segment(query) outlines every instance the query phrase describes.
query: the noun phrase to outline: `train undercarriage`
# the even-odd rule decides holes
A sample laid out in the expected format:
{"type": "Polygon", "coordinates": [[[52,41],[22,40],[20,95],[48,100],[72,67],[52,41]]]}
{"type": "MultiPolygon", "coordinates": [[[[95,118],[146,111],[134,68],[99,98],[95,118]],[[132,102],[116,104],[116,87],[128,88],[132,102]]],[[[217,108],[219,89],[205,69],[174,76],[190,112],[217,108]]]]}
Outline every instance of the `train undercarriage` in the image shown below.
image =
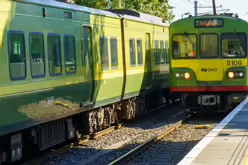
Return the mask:
{"type": "Polygon", "coordinates": [[[187,113],[217,113],[225,112],[223,113],[229,112],[236,106],[240,104],[245,98],[246,100],[246,93],[227,93],[229,92],[218,93],[214,92],[216,93],[185,93],[181,94],[181,102],[187,113]]]}
{"type": "Polygon", "coordinates": [[[0,137],[0,164],[5,163],[17,162],[23,159],[23,158],[30,157],[29,153],[34,154],[43,151],[57,145],[71,140],[74,141],[79,139],[84,135],[93,135],[98,132],[117,124],[123,120],[136,118],[162,105],[169,104],[179,98],[173,95],[170,95],[169,90],[163,91],[157,91],[150,94],[145,95],[141,95],[137,97],[124,100],[122,106],[120,102],[109,105],[78,114],[40,125],[7,135],[0,137]]]}

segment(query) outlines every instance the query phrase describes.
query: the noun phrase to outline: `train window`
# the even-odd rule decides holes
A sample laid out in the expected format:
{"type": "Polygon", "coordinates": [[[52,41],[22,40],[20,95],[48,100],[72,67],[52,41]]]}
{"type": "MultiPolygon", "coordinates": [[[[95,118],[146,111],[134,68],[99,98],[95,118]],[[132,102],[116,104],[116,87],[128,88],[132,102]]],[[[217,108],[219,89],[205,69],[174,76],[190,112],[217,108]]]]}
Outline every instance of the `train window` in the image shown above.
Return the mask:
{"type": "Polygon", "coordinates": [[[75,40],[74,36],[66,35],[64,37],[64,51],[65,61],[66,73],[76,73],[76,62],[75,45],[75,40]]]}
{"type": "Polygon", "coordinates": [[[107,70],[109,67],[109,62],[108,47],[108,39],[105,37],[101,37],[100,40],[100,48],[101,62],[101,66],[103,70],[107,70]]]}
{"type": "Polygon", "coordinates": [[[154,49],[153,53],[154,51],[155,61],[156,65],[160,64],[160,60],[159,47],[159,43],[156,39],[154,42],[154,49]]]}
{"type": "Polygon", "coordinates": [[[201,57],[206,58],[217,57],[219,53],[218,52],[218,35],[216,34],[201,34],[200,36],[201,40],[201,44],[200,53],[201,57]]]}
{"type": "Polygon", "coordinates": [[[115,38],[111,38],[110,41],[111,55],[111,61],[112,69],[117,69],[118,67],[118,48],[117,39],[115,38]]]}
{"type": "Polygon", "coordinates": [[[172,53],[173,51],[173,57],[176,58],[195,58],[196,56],[196,35],[192,34],[185,34],[181,35],[174,35],[173,38],[172,43],[173,41],[173,48],[172,53]]]}
{"type": "Polygon", "coordinates": [[[170,54],[169,47],[169,42],[167,41],[165,41],[165,45],[166,59],[166,63],[170,63],[170,57],[169,54],[170,56],[169,52],[170,54]]]}
{"type": "Polygon", "coordinates": [[[135,42],[137,42],[137,46],[138,60],[138,65],[143,65],[143,56],[142,45],[142,41],[143,40],[139,39],[135,42]]]}
{"type": "Polygon", "coordinates": [[[91,29],[88,27],[84,27],[83,30],[83,39],[81,45],[82,43],[83,54],[82,61],[82,65],[84,65],[89,66],[90,60],[89,62],[89,58],[91,58],[91,29]]]}
{"type": "MultiPolygon", "coordinates": [[[[150,62],[150,34],[148,33],[146,33],[146,39],[145,50],[146,48],[145,59],[146,61],[150,62]]],[[[151,66],[148,65],[148,71],[150,68],[149,67],[151,66]]]]}
{"type": "Polygon", "coordinates": [[[45,64],[44,47],[44,42],[43,35],[40,33],[30,33],[30,52],[31,70],[31,74],[33,78],[36,78],[45,76],[45,64]]]}
{"type": "Polygon", "coordinates": [[[134,39],[130,39],[129,42],[129,44],[130,48],[129,46],[130,50],[130,65],[133,67],[137,66],[136,65],[136,55],[135,44],[135,40],[134,39]]]}
{"type": "Polygon", "coordinates": [[[224,34],[221,36],[222,50],[222,56],[225,57],[231,58],[234,57],[245,57],[247,48],[246,47],[246,35],[241,33],[232,34],[234,33],[230,34],[224,34]]]}
{"type": "Polygon", "coordinates": [[[159,50],[160,54],[160,63],[163,64],[165,63],[166,54],[167,54],[164,44],[164,41],[160,41],[160,52],[159,50]]]}
{"type": "Polygon", "coordinates": [[[10,31],[8,35],[8,44],[9,62],[10,76],[11,80],[18,80],[25,79],[26,75],[26,64],[25,49],[25,45],[24,34],[23,32],[11,31],[10,31]]]}
{"type": "Polygon", "coordinates": [[[48,51],[49,63],[49,67],[50,75],[54,76],[57,75],[61,75],[62,73],[62,66],[61,55],[61,51],[60,36],[56,34],[48,34],[48,51]]]}

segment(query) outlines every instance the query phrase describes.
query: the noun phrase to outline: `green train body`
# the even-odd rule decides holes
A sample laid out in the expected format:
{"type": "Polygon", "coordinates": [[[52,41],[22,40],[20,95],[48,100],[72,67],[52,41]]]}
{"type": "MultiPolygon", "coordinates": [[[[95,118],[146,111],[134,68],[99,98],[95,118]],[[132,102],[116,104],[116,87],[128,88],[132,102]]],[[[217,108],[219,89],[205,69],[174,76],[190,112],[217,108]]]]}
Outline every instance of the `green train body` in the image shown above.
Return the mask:
{"type": "Polygon", "coordinates": [[[221,15],[209,15],[203,16],[191,17],[176,21],[170,25],[169,31],[170,35],[170,50],[171,55],[170,76],[170,89],[172,93],[181,93],[183,105],[190,112],[229,112],[235,106],[244,100],[246,96],[248,88],[247,79],[247,30],[248,26],[247,22],[236,17],[221,15]]]}
{"type": "Polygon", "coordinates": [[[153,107],[162,103],[169,93],[169,62],[168,25],[162,22],[160,18],[155,17],[131,11],[121,10],[102,11],[53,1],[31,0],[12,1],[2,0],[0,4],[1,17],[0,42],[0,108],[1,112],[0,119],[0,162],[20,160],[23,156],[21,151],[25,149],[26,141],[31,141],[42,150],[61,142],[75,137],[76,131],[89,126],[89,132],[93,132],[111,124],[113,120],[112,112],[121,119],[131,118],[145,111],[144,106],[153,107]],[[53,138],[48,132],[55,131],[58,135],[54,141],[49,141],[53,138]],[[47,141],[43,141],[45,136],[50,137],[47,141]],[[136,111],[137,105],[141,110],[136,111]],[[97,118],[100,112],[101,117],[97,118]],[[149,102],[147,100],[149,94],[149,102]]]}

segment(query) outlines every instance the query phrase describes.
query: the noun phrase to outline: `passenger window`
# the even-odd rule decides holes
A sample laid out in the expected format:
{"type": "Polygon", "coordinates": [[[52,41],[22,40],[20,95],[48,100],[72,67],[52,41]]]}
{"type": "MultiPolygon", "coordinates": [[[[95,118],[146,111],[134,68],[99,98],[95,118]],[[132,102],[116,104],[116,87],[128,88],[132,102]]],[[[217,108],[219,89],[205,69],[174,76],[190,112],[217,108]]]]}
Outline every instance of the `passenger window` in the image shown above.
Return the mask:
{"type": "Polygon", "coordinates": [[[197,56],[196,51],[196,35],[192,35],[184,34],[182,35],[174,35],[172,41],[173,44],[172,49],[173,54],[172,54],[174,58],[195,58],[197,56]]]}
{"type": "Polygon", "coordinates": [[[108,47],[108,39],[104,37],[101,37],[100,40],[100,47],[101,61],[101,65],[103,70],[107,70],[109,67],[109,62],[108,47]]]}
{"type": "Polygon", "coordinates": [[[142,40],[138,39],[140,40],[137,40],[137,45],[138,59],[138,65],[143,65],[143,53],[142,44],[142,40]]]}
{"type": "Polygon", "coordinates": [[[75,40],[74,36],[65,36],[64,39],[64,51],[65,61],[66,73],[75,73],[76,71],[76,62],[75,45],[75,40]]]}
{"type": "Polygon", "coordinates": [[[49,69],[50,73],[52,76],[57,75],[61,75],[62,73],[62,69],[61,54],[61,50],[60,39],[59,35],[53,34],[49,34],[48,37],[48,49],[49,65],[49,69]]]}
{"type": "Polygon", "coordinates": [[[222,56],[225,57],[231,58],[236,57],[245,57],[246,53],[247,46],[246,45],[246,36],[245,34],[237,33],[235,34],[223,34],[221,38],[222,40],[222,56]]]}
{"type": "Polygon", "coordinates": [[[111,38],[110,41],[111,55],[111,61],[112,69],[117,69],[118,67],[118,48],[117,39],[115,38],[111,38]]]}
{"type": "Polygon", "coordinates": [[[160,64],[160,60],[159,49],[159,44],[157,40],[155,41],[154,42],[154,51],[155,61],[156,65],[160,64]]]}
{"type": "Polygon", "coordinates": [[[133,67],[137,66],[136,65],[136,55],[135,44],[135,40],[134,39],[130,39],[129,41],[130,55],[130,65],[133,67]]]}
{"type": "Polygon", "coordinates": [[[169,42],[167,41],[165,41],[165,59],[166,63],[170,63],[170,55],[169,42]]]}
{"type": "Polygon", "coordinates": [[[83,30],[83,41],[82,45],[83,53],[82,61],[82,65],[87,65],[85,66],[89,65],[89,58],[91,58],[91,32],[90,28],[86,27],[84,27],[83,30]]]}
{"type": "Polygon", "coordinates": [[[219,53],[218,52],[218,38],[217,34],[202,34],[200,38],[201,38],[201,44],[200,53],[201,57],[207,58],[216,57],[217,57],[219,53]]]}
{"type": "Polygon", "coordinates": [[[8,45],[9,43],[8,49],[9,47],[9,61],[10,77],[12,80],[16,80],[25,79],[26,75],[26,66],[25,49],[24,34],[21,32],[16,32],[13,31],[9,32],[8,41],[9,39],[8,45]]]}
{"type": "Polygon", "coordinates": [[[34,33],[30,33],[30,52],[31,70],[31,74],[33,78],[36,78],[45,76],[45,63],[44,48],[44,44],[43,35],[41,34],[34,33]]]}
{"type": "MultiPolygon", "coordinates": [[[[146,59],[149,59],[150,58],[150,34],[147,33],[146,36],[146,46],[145,44],[146,54],[145,55],[146,59]]],[[[149,60],[149,61],[150,61],[151,60],[149,60]]]]}
{"type": "Polygon", "coordinates": [[[159,50],[160,54],[160,63],[163,64],[165,63],[166,53],[165,47],[164,46],[164,42],[162,41],[160,41],[160,52],[159,50]]]}

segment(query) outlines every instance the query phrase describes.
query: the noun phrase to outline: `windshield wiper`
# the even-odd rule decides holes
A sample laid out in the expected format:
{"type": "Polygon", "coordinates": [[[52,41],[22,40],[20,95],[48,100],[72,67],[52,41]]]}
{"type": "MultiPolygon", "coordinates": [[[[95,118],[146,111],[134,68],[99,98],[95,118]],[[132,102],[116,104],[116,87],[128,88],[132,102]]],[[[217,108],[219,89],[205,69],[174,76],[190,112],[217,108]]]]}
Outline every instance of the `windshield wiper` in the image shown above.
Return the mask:
{"type": "Polygon", "coordinates": [[[243,49],[242,48],[242,39],[240,39],[237,35],[235,30],[233,33],[234,34],[236,38],[240,40],[240,49],[242,52],[244,56],[245,54],[245,53],[243,49]]]}
{"type": "Polygon", "coordinates": [[[185,31],[183,34],[188,40],[192,45],[194,47],[195,47],[194,43],[192,41],[189,36],[185,31]]]}

